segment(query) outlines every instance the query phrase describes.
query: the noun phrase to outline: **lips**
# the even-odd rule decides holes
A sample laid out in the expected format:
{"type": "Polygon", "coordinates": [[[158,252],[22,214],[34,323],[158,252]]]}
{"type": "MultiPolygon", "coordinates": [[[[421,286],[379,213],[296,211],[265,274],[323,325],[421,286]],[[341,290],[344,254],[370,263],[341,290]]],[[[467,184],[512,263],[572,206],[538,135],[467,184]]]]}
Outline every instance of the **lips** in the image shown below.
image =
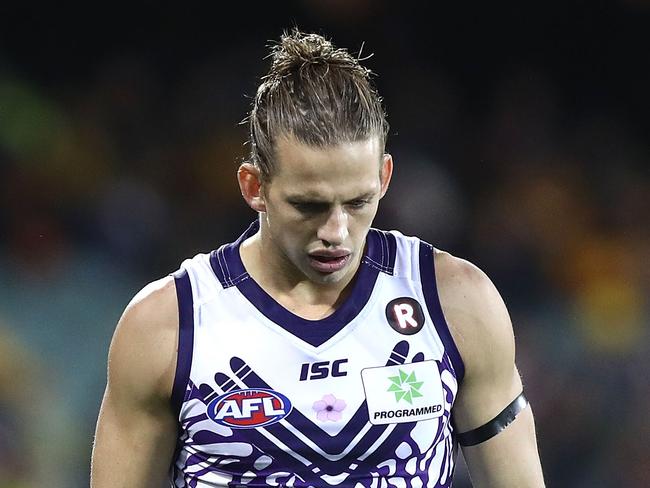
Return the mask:
{"type": "Polygon", "coordinates": [[[332,273],[341,270],[346,266],[350,259],[350,253],[347,251],[334,251],[330,252],[317,252],[309,254],[310,265],[316,270],[323,273],[332,273]]]}

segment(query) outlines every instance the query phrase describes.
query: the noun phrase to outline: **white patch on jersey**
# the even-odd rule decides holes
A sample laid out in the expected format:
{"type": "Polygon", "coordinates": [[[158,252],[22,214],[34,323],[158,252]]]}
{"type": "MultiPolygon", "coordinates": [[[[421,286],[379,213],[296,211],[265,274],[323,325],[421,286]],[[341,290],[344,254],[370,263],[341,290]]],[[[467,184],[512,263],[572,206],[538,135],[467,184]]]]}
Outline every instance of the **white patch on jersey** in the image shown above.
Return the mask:
{"type": "Polygon", "coordinates": [[[377,425],[411,422],[431,419],[442,416],[444,412],[444,402],[442,382],[436,361],[431,360],[414,363],[381,367],[365,368],[361,372],[368,408],[370,422],[377,425]]]}

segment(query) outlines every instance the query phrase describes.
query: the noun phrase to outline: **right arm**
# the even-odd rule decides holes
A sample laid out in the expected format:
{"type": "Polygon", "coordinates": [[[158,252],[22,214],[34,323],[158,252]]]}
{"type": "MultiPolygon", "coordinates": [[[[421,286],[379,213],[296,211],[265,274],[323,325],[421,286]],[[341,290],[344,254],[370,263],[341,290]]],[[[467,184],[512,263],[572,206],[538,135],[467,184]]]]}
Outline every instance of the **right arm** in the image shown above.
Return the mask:
{"type": "MultiPolygon", "coordinates": [[[[495,425],[491,421],[522,392],[523,386],[515,364],[515,342],[512,324],[506,307],[498,291],[486,274],[470,263],[439,251],[436,255],[436,274],[441,302],[449,326],[464,363],[465,371],[453,408],[454,423],[459,432],[467,432],[488,424],[495,425]]],[[[463,446],[463,453],[474,487],[486,487],[541,488],[545,486],[537,446],[532,408],[529,404],[504,428],[497,429],[497,434],[489,436],[476,444],[463,446]]]]}
{"type": "Polygon", "coordinates": [[[150,284],[135,296],[124,312],[117,326],[110,346],[108,362],[108,380],[98,419],[91,466],[91,488],[161,487],[166,479],[172,459],[177,433],[177,421],[171,407],[171,392],[175,374],[178,331],[178,310],[175,287],[173,278],[167,277],[150,284]]]}

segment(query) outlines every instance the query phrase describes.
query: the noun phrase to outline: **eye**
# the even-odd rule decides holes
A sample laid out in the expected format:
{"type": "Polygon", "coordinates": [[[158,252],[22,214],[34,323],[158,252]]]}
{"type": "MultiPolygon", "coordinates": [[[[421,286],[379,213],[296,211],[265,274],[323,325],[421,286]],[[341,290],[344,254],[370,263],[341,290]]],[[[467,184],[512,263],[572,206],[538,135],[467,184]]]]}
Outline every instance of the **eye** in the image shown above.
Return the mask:
{"type": "Polygon", "coordinates": [[[369,204],[369,200],[365,199],[357,199],[359,200],[355,200],[348,202],[348,206],[353,208],[356,209],[360,209],[369,204]]]}
{"type": "Polygon", "coordinates": [[[314,214],[321,213],[327,210],[328,206],[326,203],[312,202],[289,202],[293,207],[301,213],[306,214],[314,214]]]}

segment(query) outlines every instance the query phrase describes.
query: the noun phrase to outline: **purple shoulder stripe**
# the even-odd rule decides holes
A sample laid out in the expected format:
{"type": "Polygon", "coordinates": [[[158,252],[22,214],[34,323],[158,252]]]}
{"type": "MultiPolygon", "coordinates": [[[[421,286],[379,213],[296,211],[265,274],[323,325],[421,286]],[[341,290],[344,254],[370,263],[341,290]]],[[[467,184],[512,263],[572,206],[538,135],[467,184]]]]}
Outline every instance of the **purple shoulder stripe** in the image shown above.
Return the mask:
{"type": "Polygon", "coordinates": [[[449,330],[442,308],[439,298],[436,281],[434,255],[434,251],[432,246],[424,241],[420,241],[419,258],[421,282],[426,304],[439,336],[444,344],[445,350],[449,357],[456,374],[459,386],[464,375],[464,365],[460,354],[449,330]]]}
{"type": "Polygon", "coordinates": [[[235,242],[223,245],[210,253],[210,264],[213,271],[223,288],[227,288],[238,285],[242,281],[248,278],[249,275],[244,267],[239,254],[239,248],[242,242],[257,232],[259,228],[259,223],[256,219],[235,242]]]}
{"type": "Polygon", "coordinates": [[[177,363],[171,398],[172,407],[174,412],[178,415],[184,398],[186,389],[189,379],[193,350],[194,328],[193,298],[191,284],[187,270],[182,269],[172,274],[175,282],[179,313],[179,328],[177,358],[177,363]]]}
{"type": "Polygon", "coordinates": [[[380,271],[393,276],[396,258],[397,246],[396,238],[392,233],[371,228],[367,237],[367,251],[363,258],[363,262],[378,269],[380,271]]]}

